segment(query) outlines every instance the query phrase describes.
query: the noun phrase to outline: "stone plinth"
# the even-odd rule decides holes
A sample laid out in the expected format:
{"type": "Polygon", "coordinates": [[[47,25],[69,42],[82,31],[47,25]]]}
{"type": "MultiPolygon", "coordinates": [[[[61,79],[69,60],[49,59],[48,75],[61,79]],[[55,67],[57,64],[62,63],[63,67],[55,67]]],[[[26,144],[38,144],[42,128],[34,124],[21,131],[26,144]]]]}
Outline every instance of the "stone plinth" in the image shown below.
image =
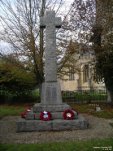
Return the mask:
{"type": "Polygon", "coordinates": [[[78,119],[70,120],[65,120],[59,119],[48,121],[34,120],[30,120],[20,119],[17,123],[17,132],[24,132],[39,131],[54,131],[69,130],[85,129],[89,128],[88,127],[88,121],[84,119],[80,114],[78,117],[78,119]]]}
{"type": "Polygon", "coordinates": [[[55,112],[62,112],[67,109],[71,109],[71,107],[67,104],[64,103],[56,105],[55,104],[51,105],[53,104],[47,104],[49,105],[46,104],[38,103],[34,105],[33,110],[35,113],[38,112],[44,111],[55,112]]]}

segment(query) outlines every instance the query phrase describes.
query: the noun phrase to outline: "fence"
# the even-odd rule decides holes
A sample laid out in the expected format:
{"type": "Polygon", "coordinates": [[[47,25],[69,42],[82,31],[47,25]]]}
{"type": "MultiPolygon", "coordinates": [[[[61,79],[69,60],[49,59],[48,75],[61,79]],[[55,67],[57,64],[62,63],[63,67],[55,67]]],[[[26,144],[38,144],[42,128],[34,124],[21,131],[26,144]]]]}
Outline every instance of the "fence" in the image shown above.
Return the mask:
{"type": "Polygon", "coordinates": [[[69,91],[62,91],[62,97],[64,102],[73,103],[86,103],[101,102],[106,102],[107,98],[107,94],[105,89],[96,89],[96,88],[92,90],[86,90],[85,88],[85,90],[69,91]]]}
{"type": "MultiPolygon", "coordinates": [[[[107,94],[105,88],[96,88],[89,90],[86,88],[81,90],[81,89],[74,91],[62,91],[62,96],[63,102],[72,103],[82,103],[99,102],[106,102],[107,98],[107,94]]],[[[7,102],[7,103],[10,102],[24,102],[24,100],[31,101],[40,100],[39,92],[35,91],[34,92],[30,91],[25,93],[19,94],[21,93],[17,94],[15,93],[11,93],[8,91],[4,90],[0,90],[0,103],[7,102]]]]}

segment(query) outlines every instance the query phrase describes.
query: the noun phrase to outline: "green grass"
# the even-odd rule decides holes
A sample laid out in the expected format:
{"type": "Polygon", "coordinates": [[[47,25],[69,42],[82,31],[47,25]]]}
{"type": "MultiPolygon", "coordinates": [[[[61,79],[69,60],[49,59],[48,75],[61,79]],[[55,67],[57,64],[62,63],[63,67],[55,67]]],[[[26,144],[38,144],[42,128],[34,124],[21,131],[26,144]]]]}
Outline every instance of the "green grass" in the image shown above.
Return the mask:
{"type": "Polygon", "coordinates": [[[112,107],[109,105],[104,104],[100,104],[101,110],[100,112],[96,112],[96,108],[95,110],[96,106],[94,103],[94,105],[92,104],[93,105],[85,104],[79,104],[81,105],[77,104],[70,104],[74,110],[78,111],[80,113],[85,113],[93,115],[100,118],[104,118],[109,119],[113,118],[113,107],[112,107]]]}
{"type": "Polygon", "coordinates": [[[4,105],[0,105],[0,118],[1,118],[5,116],[16,116],[21,115],[19,114],[25,110],[25,106],[24,105],[22,106],[18,106],[4,105]]]}
{"type": "Polygon", "coordinates": [[[101,151],[104,149],[101,147],[109,147],[109,151],[111,146],[113,150],[113,138],[109,139],[97,140],[80,141],[72,142],[66,142],[50,143],[34,144],[1,144],[0,147],[0,151],[95,151],[93,150],[97,151],[101,151]],[[100,147],[100,148],[95,150],[94,147],[100,147]]]}
{"type": "Polygon", "coordinates": [[[111,111],[104,110],[106,111],[95,112],[91,114],[93,115],[100,118],[110,119],[113,118],[113,111],[109,112],[111,111]]]}

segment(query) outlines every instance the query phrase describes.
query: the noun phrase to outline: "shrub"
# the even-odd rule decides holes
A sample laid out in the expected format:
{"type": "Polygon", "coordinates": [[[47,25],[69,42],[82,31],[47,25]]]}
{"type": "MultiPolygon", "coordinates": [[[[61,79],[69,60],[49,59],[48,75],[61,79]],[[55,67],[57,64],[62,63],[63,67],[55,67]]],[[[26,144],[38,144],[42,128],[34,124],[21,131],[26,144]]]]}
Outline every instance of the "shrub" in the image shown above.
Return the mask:
{"type": "Polygon", "coordinates": [[[32,90],[19,92],[17,91],[2,90],[0,90],[0,103],[5,103],[9,104],[18,103],[28,103],[32,102],[32,103],[40,100],[39,92],[35,90],[34,91],[32,90]]]}

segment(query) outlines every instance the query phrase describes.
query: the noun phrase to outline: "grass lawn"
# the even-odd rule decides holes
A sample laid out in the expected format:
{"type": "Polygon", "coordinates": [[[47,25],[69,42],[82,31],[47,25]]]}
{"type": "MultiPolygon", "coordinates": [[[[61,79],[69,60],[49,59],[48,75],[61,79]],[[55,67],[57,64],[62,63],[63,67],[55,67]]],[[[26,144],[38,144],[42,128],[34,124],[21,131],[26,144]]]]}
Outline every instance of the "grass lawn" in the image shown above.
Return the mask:
{"type": "Polygon", "coordinates": [[[50,143],[34,144],[1,144],[0,147],[0,151],[100,151],[105,150],[106,147],[106,150],[112,151],[113,149],[113,138],[110,139],[96,140],[81,141],[69,142],[50,143]],[[97,147],[99,148],[96,148],[97,147]]]}
{"type": "Polygon", "coordinates": [[[96,104],[70,104],[74,110],[78,111],[80,113],[85,113],[96,116],[96,117],[109,119],[113,118],[113,107],[112,106],[101,103],[100,105],[99,103],[99,105],[101,109],[101,111],[97,112],[96,111],[96,104]]]}
{"type": "Polygon", "coordinates": [[[5,116],[16,116],[21,115],[19,114],[25,110],[25,106],[23,105],[24,106],[20,106],[14,105],[16,106],[10,105],[0,105],[0,118],[1,118],[5,116]]]}

